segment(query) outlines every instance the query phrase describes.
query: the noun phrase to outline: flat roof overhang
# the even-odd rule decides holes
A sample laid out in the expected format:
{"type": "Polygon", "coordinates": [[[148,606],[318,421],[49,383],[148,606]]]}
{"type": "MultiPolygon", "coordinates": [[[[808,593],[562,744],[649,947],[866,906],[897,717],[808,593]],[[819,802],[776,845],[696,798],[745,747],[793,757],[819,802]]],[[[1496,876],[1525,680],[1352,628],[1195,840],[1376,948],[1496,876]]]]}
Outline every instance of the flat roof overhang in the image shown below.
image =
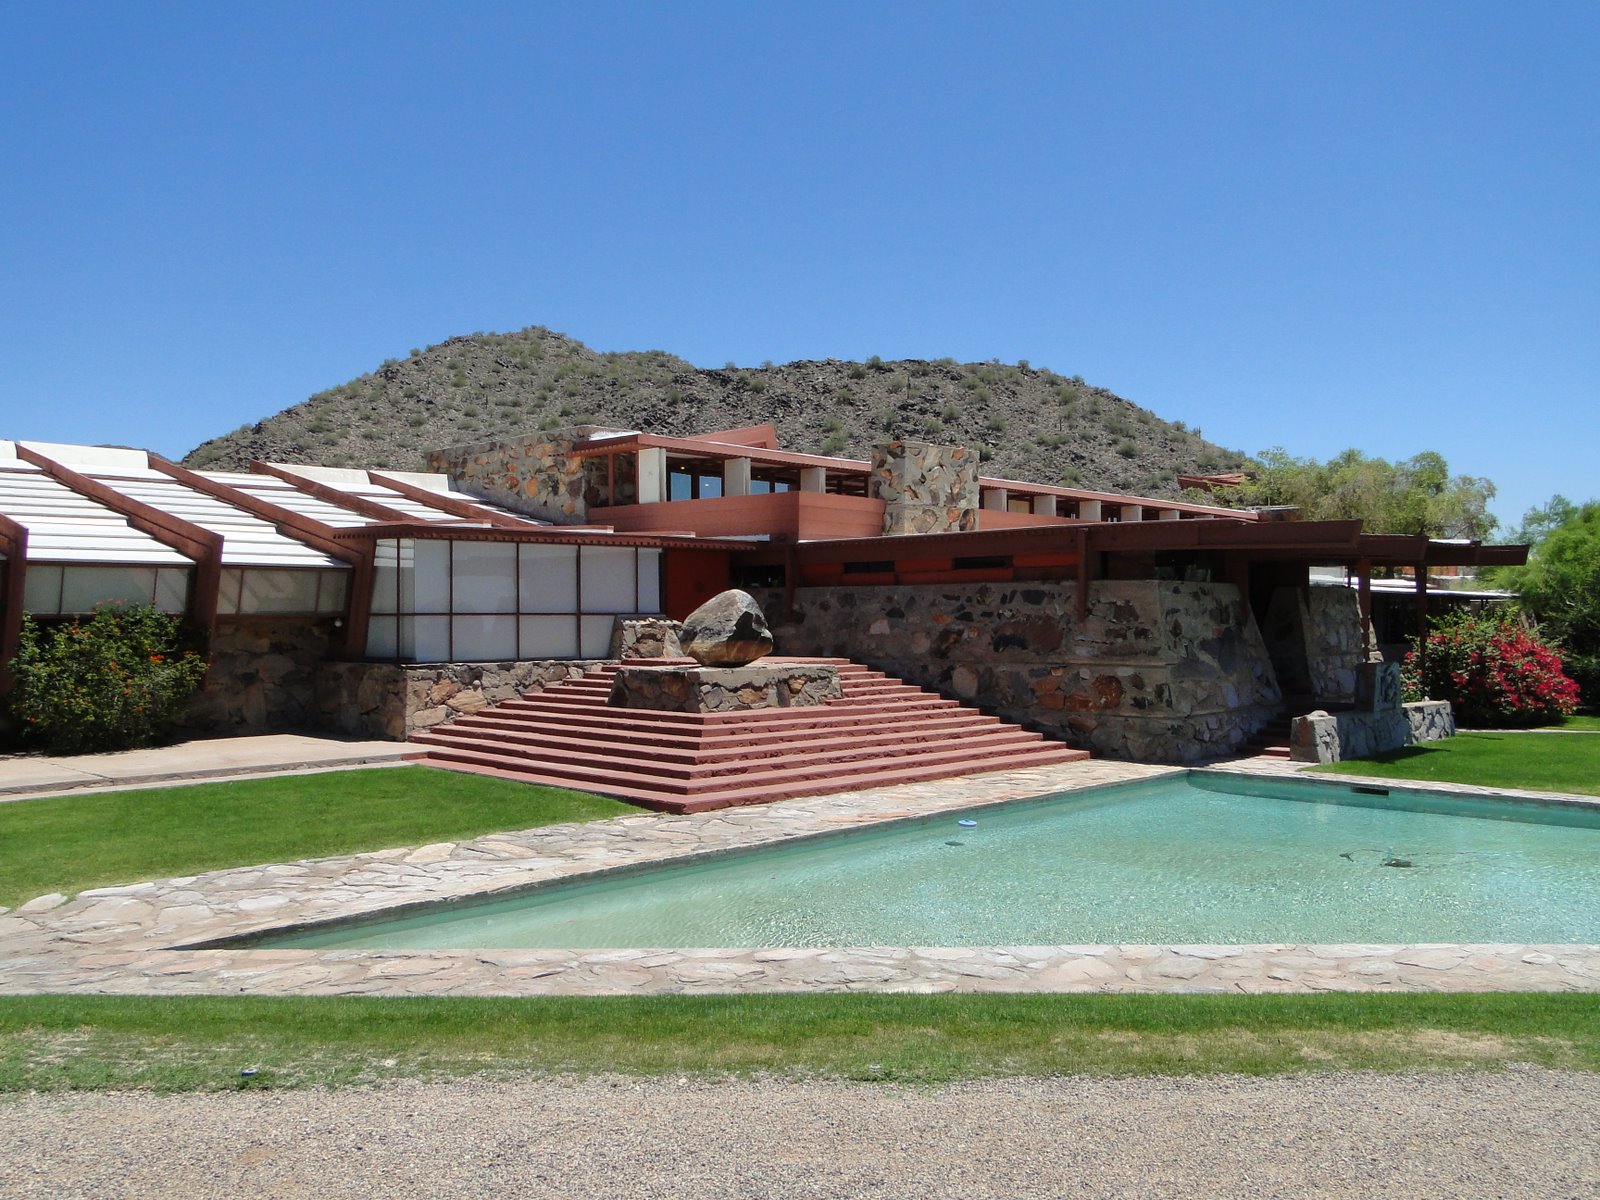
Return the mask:
{"type": "MultiPolygon", "coordinates": [[[[597,435],[574,446],[571,453],[579,457],[594,457],[651,447],[708,461],[746,458],[757,465],[799,468],[822,468],[830,473],[865,478],[871,475],[872,465],[869,461],[763,448],[713,440],[629,432],[611,435],[597,435]]],[[[1113,506],[1172,510],[1195,517],[1214,517],[1231,520],[1258,521],[1256,512],[1170,500],[1028,482],[979,475],[979,488],[1001,489],[1021,495],[1053,496],[1061,499],[1094,501],[1113,506]]]]}
{"type": "Polygon", "coordinates": [[[743,551],[756,549],[765,543],[749,539],[729,539],[700,537],[691,533],[615,533],[579,526],[531,526],[521,529],[481,524],[397,522],[373,524],[342,529],[332,535],[339,542],[367,542],[385,539],[454,540],[514,543],[613,546],[701,551],[743,551]]]}
{"type": "Polygon", "coordinates": [[[1288,553],[1308,561],[1341,561],[1355,555],[1360,537],[1360,521],[1274,523],[1227,519],[1109,523],[1085,521],[997,530],[766,544],[740,556],[749,562],[783,562],[793,555],[801,562],[955,558],[1063,552],[1221,550],[1288,553]]]}

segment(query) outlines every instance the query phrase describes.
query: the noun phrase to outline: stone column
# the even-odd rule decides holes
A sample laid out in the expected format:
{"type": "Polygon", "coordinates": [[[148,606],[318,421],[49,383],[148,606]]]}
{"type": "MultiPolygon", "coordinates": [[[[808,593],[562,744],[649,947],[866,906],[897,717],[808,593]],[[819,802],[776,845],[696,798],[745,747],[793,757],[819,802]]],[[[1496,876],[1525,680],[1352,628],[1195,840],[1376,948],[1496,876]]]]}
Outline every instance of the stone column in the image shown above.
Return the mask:
{"type": "Polygon", "coordinates": [[[978,504],[977,456],[963,447],[946,447],[923,442],[896,440],[874,448],[868,495],[885,503],[883,532],[887,535],[961,531],[976,529],[978,504]]]}

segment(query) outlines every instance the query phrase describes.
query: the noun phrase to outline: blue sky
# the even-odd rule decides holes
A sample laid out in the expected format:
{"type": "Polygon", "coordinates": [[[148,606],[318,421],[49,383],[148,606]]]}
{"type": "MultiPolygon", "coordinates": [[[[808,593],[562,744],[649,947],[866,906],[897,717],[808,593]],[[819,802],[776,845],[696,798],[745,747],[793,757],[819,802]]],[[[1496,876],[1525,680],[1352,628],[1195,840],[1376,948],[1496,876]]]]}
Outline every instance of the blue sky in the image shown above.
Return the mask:
{"type": "Polygon", "coordinates": [[[1572,4],[604,4],[66,4],[18,2],[0,7],[0,436],[145,445],[171,455],[450,334],[545,324],[603,350],[664,348],[703,366],[820,357],[1020,358],[1108,387],[1227,446],[1325,458],[1349,446],[1391,459],[1437,449],[1456,471],[1495,479],[1503,521],[1556,493],[1595,497],[1600,360],[1600,5],[1572,4]]]}

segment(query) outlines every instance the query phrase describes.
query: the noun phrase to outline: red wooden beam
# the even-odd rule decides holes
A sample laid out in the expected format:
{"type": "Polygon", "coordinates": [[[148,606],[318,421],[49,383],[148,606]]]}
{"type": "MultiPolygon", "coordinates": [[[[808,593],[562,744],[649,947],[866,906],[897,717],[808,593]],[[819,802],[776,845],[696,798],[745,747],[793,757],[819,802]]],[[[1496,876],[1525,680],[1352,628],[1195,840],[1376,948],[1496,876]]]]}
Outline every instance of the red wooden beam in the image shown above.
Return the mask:
{"type": "Polygon", "coordinates": [[[396,492],[416,502],[427,505],[450,515],[503,528],[527,528],[538,524],[484,508],[478,508],[468,501],[426,489],[378,471],[368,470],[367,475],[371,481],[396,492]]]}
{"type": "Polygon", "coordinates": [[[154,454],[149,454],[149,466],[197,491],[272,523],[283,536],[300,541],[330,556],[351,564],[353,569],[347,596],[344,637],[339,654],[351,658],[364,656],[370,607],[375,547],[371,542],[340,543],[334,539],[335,529],[319,521],[188,469],[154,454]]]}
{"type": "Polygon", "coordinates": [[[354,495],[327,483],[297,474],[292,469],[253,459],[249,464],[249,471],[281,479],[302,492],[324,502],[375,520],[388,522],[416,520],[412,514],[382,504],[369,498],[354,495]]]}
{"type": "Polygon", "coordinates": [[[0,551],[5,552],[3,609],[0,613],[0,695],[9,691],[12,681],[8,666],[19,650],[22,625],[27,557],[28,529],[10,518],[0,515],[0,551]]]}
{"type": "Polygon", "coordinates": [[[106,484],[76,470],[20,442],[15,442],[16,457],[38,467],[48,476],[69,489],[123,516],[131,526],[195,562],[194,584],[189,603],[190,617],[208,630],[214,628],[220,585],[222,536],[144,502],[125,495],[106,484]]]}

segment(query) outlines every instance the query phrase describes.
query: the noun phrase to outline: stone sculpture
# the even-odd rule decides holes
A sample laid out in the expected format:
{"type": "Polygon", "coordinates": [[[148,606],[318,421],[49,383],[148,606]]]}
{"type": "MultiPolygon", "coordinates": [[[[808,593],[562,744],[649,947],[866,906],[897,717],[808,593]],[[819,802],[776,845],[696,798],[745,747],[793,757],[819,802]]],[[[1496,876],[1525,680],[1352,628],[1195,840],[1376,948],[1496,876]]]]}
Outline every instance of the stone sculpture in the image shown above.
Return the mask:
{"type": "Polygon", "coordinates": [[[683,623],[679,637],[683,652],[704,666],[727,667],[743,666],[769,654],[773,648],[773,639],[761,609],[750,595],[742,590],[730,589],[713,597],[690,614],[683,623]]]}

